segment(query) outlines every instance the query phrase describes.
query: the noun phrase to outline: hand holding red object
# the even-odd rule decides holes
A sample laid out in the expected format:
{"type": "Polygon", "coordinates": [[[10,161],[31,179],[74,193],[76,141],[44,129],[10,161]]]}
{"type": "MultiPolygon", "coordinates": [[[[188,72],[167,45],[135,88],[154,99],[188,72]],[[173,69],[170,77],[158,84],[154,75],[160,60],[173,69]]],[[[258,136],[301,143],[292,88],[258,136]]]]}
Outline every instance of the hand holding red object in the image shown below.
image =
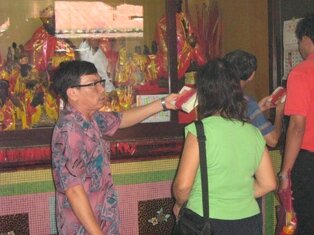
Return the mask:
{"type": "Polygon", "coordinates": [[[286,188],[279,191],[278,194],[279,199],[280,203],[279,209],[277,212],[277,218],[276,235],[291,235],[295,234],[297,225],[297,218],[293,207],[292,198],[291,181],[290,172],[288,172],[288,174],[287,178],[280,180],[287,181],[288,185],[286,188]]]}
{"type": "Polygon", "coordinates": [[[283,103],[286,95],[286,89],[282,87],[277,87],[279,88],[276,88],[274,92],[273,92],[271,96],[270,101],[273,104],[275,104],[280,100],[281,103],[283,103]]]}

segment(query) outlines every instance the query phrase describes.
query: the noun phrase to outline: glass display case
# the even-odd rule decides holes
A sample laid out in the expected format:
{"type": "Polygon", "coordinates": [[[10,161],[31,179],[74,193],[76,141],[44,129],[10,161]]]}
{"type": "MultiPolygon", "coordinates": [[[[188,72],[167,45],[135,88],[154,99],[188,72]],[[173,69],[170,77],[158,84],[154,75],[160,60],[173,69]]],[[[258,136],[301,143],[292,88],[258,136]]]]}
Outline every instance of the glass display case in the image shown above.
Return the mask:
{"type": "MultiPolygon", "coordinates": [[[[50,143],[53,127],[64,104],[54,93],[51,87],[51,79],[56,68],[63,62],[70,60],[86,60],[94,63],[101,78],[106,80],[105,86],[107,102],[100,110],[107,111],[122,111],[132,107],[145,104],[174,92],[179,92],[184,85],[195,86],[195,69],[207,61],[220,55],[221,35],[221,25],[217,2],[208,5],[204,12],[204,17],[192,19],[188,9],[188,3],[181,0],[96,0],[77,1],[31,0],[9,1],[0,0],[0,125],[0,168],[7,166],[28,165],[34,162],[49,164],[50,154],[50,143]]],[[[184,125],[195,120],[196,112],[187,113],[178,110],[161,112],[130,128],[118,130],[111,140],[113,158],[127,158],[137,156],[141,157],[154,152],[154,156],[178,153],[182,142],[184,125]],[[156,147],[158,151],[151,151],[156,147]]]]}
{"type": "MultiPolygon", "coordinates": [[[[1,101],[0,124],[1,131],[11,130],[28,129],[53,126],[58,116],[58,109],[62,107],[62,103],[50,88],[50,79],[55,68],[64,61],[71,60],[86,60],[95,64],[101,78],[106,80],[107,103],[102,109],[106,111],[121,111],[136,105],[136,101],[141,104],[146,100],[147,96],[166,94],[170,92],[170,85],[168,73],[168,54],[166,46],[165,27],[165,0],[155,0],[153,5],[147,1],[131,0],[115,1],[111,0],[97,1],[54,1],[22,0],[8,2],[2,1],[0,6],[2,14],[0,20],[0,51],[1,55],[0,74],[1,101]]],[[[162,117],[161,121],[170,121],[162,117]]],[[[155,96],[151,96],[149,100],[154,99],[155,96]]]]}
{"type": "MultiPolygon", "coordinates": [[[[178,91],[177,81],[178,71],[177,63],[176,14],[176,1],[154,0],[154,5],[150,1],[138,0],[66,1],[36,0],[5,1],[0,0],[0,15],[0,90],[1,94],[0,127],[0,159],[1,167],[9,166],[26,165],[36,162],[49,164],[50,154],[49,146],[53,127],[58,117],[59,110],[63,107],[62,101],[55,95],[50,85],[53,73],[60,63],[70,60],[87,60],[95,64],[99,74],[106,82],[107,103],[101,110],[108,111],[122,111],[134,106],[144,104],[172,92],[178,91]]],[[[112,150],[117,149],[116,145],[131,142],[138,146],[140,141],[146,140],[139,153],[144,154],[152,142],[156,141],[161,145],[160,152],[165,154],[173,141],[177,144],[182,142],[182,125],[177,123],[177,114],[166,111],[134,127],[119,131],[112,140],[112,150]]],[[[126,156],[126,151],[121,151],[122,156],[126,156]]],[[[119,154],[116,150],[112,155],[119,154]]],[[[179,151],[179,144],[175,152],[179,151]]]]}

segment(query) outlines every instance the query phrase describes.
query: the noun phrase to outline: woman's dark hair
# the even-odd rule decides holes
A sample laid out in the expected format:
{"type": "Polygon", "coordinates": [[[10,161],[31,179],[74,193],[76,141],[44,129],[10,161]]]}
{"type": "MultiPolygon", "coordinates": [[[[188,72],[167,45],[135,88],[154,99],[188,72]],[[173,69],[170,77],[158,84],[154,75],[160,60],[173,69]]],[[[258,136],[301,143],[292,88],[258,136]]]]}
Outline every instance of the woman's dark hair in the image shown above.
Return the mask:
{"type": "Polygon", "coordinates": [[[296,36],[298,40],[301,40],[303,36],[305,36],[309,37],[312,41],[314,44],[314,14],[310,14],[306,16],[298,22],[295,32],[296,36]]]}
{"type": "Polygon", "coordinates": [[[200,68],[197,73],[197,79],[196,79],[198,103],[198,114],[200,119],[217,114],[225,118],[232,120],[238,120],[243,122],[247,122],[246,113],[246,105],[247,103],[245,99],[240,85],[240,81],[234,67],[228,61],[221,59],[216,59],[207,63],[200,68]]]}
{"type": "Polygon", "coordinates": [[[67,89],[77,85],[80,85],[81,76],[86,75],[97,74],[97,70],[94,64],[86,61],[82,61],[74,60],[75,61],[70,61],[62,62],[57,69],[53,72],[52,81],[51,87],[52,87],[56,94],[60,96],[64,102],[68,101],[67,93],[67,89]]]}

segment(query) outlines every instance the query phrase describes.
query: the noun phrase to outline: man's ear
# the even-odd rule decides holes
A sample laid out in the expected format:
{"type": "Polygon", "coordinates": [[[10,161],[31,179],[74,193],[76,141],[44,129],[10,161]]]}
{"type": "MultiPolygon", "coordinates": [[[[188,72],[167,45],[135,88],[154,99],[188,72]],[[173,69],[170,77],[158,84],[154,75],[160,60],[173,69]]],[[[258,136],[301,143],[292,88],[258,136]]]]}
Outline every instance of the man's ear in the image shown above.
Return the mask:
{"type": "Polygon", "coordinates": [[[252,81],[255,75],[255,71],[253,71],[249,78],[248,77],[247,81],[252,81]]]}
{"type": "Polygon", "coordinates": [[[307,48],[309,48],[314,46],[314,44],[310,37],[306,36],[303,36],[302,39],[304,41],[306,49],[307,48]]]}
{"type": "Polygon", "coordinates": [[[77,89],[73,88],[68,88],[66,92],[69,100],[71,100],[75,101],[77,98],[77,89]]]}

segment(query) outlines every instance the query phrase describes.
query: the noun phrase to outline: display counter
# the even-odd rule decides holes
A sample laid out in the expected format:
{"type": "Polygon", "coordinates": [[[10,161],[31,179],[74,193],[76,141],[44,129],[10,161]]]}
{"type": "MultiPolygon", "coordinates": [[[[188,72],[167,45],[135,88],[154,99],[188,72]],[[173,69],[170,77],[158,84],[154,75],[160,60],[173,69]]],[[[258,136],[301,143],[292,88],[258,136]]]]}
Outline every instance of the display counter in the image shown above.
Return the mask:
{"type": "MultiPolygon", "coordinates": [[[[119,130],[115,136],[110,138],[112,155],[111,162],[112,173],[115,185],[119,194],[121,221],[121,231],[123,235],[171,234],[171,230],[174,224],[174,218],[172,214],[173,200],[171,192],[171,185],[175,175],[183,142],[183,125],[169,125],[169,123],[156,123],[154,124],[141,124],[127,129],[119,130]]],[[[0,183],[0,202],[1,206],[0,219],[0,234],[12,231],[16,234],[30,234],[34,235],[51,234],[57,234],[55,220],[55,191],[51,173],[50,160],[50,140],[52,132],[51,127],[26,131],[0,133],[1,144],[0,183]]],[[[274,234],[275,218],[275,207],[278,203],[273,193],[269,193],[263,200],[264,234],[269,235],[274,234]]],[[[275,171],[279,171],[281,156],[279,150],[270,150],[275,171]]]]}
{"type": "MultiPolygon", "coordinates": [[[[113,162],[118,161],[126,161],[144,159],[151,157],[166,156],[180,153],[183,136],[183,125],[167,123],[143,123],[130,128],[122,129],[118,130],[114,137],[108,138],[111,143],[111,158],[113,162]]],[[[49,166],[51,159],[50,143],[52,135],[52,128],[35,128],[28,130],[4,131],[0,131],[0,170],[16,169],[22,167],[49,166]]]]}

